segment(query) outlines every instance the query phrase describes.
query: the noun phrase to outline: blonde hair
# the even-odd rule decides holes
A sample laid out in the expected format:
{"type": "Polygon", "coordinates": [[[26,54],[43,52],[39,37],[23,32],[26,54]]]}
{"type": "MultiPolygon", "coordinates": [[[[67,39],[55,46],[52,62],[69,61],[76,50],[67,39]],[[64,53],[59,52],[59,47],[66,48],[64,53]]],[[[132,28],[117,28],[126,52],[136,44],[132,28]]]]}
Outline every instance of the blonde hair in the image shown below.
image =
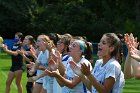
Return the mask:
{"type": "Polygon", "coordinates": [[[40,37],[43,41],[48,43],[51,44],[52,48],[53,47],[55,46],[51,39],[50,40],[49,36],[45,35],[41,35],[37,36],[40,37]]]}

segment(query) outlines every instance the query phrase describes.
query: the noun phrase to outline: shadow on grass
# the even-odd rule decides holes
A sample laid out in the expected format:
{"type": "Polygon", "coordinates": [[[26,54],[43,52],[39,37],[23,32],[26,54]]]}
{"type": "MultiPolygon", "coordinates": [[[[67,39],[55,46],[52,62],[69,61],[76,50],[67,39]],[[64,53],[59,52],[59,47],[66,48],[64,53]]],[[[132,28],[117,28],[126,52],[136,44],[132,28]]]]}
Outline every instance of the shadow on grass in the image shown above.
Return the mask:
{"type": "Polygon", "coordinates": [[[132,85],[134,86],[126,87],[123,89],[130,90],[135,90],[140,91],[140,86],[138,86],[132,85]]]}
{"type": "Polygon", "coordinates": [[[5,66],[0,68],[2,69],[0,70],[5,71],[9,71],[10,67],[9,66],[5,66]]]}
{"type": "Polygon", "coordinates": [[[125,83],[125,87],[123,89],[123,93],[140,93],[140,80],[132,79],[127,79],[125,83]]]}
{"type": "Polygon", "coordinates": [[[4,53],[0,54],[0,59],[10,59],[12,57],[7,55],[8,54],[2,54],[4,53]]]}

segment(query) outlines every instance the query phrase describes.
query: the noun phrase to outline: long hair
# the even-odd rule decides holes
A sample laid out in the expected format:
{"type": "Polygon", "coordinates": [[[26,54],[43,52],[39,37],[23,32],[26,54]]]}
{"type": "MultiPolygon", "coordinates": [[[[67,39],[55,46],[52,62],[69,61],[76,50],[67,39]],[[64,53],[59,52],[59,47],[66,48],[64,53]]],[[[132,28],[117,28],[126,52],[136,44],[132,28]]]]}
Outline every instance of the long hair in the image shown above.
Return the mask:
{"type": "Polygon", "coordinates": [[[109,43],[111,47],[114,47],[114,51],[112,51],[111,56],[112,57],[116,57],[114,58],[120,62],[121,60],[121,44],[122,46],[121,41],[115,33],[105,33],[107,34],[103,34],[107,37],[107,42],[109,43]]]}
{"type": "Polygon", "coordinates": [[[20,39],[22,43],[24,39],[24,35],[20,32],[16,32],[15,35],[17,35],[20,39]]]}

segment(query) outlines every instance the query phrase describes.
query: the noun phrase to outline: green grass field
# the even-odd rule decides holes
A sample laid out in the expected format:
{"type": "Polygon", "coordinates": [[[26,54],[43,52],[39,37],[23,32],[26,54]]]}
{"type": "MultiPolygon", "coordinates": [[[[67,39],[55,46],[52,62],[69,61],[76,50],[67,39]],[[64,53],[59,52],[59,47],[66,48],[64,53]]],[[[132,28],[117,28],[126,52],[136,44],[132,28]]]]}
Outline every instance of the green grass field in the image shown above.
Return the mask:
{"type": "MultiPolygon", "coordinates": [[[[11,60],[10,56],[6,55],[8,54],[0,53],[0,65],[1,63],[0,68],[0,93],[4,93],[5,89],[5,84],[7,77],[9,69],[11,65],[11,60]]],[[[140,93],[140,80],[128,79],[130,80],[126,80],[125,86],[123,90],[123,93],[140,93]]],[[[27,78],[26,77],[26,71],[24,71],[22,79],[23,91],[23,93],[26,93],[26,86],[25,88],[27,78]]],[[[17,90],[16,85],[14,80],[11,86],[11,92],[9,93],[17,93],[17,90]]]]}
{"type": "MultiPolygon", "coordinates": [[[[5,54],[0,53],[0,65],[1,63],[0,68],[0,93],[5,93],[5,84],[8,74],[11,64],[11,57],[5,54]]],[[[26,75],[26,71],[24,71],[22,78],[23,92],[24,93],[26,93],[26,86],[25,88],[26,84],[26,79],[27,81],[26,75]]],[[[11,86],[11,92],[9,93],[17,93],[17,88],[15,82],[15,80],[14,80],[11,86]]]]}

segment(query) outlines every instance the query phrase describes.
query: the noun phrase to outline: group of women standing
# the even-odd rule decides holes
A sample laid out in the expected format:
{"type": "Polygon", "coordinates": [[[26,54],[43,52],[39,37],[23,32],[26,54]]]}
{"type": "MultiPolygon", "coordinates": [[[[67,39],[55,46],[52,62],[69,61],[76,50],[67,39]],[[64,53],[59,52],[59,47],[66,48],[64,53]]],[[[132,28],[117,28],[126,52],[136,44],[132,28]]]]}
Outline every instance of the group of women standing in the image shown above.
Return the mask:
{"type": "Polygon", "coordinates": [[[2,45],[4,51],[9,54],[12,55],[12,63],[6,83],[6,92],[4,93],[9,93],[10,91],[10,86],[14,78],[16,79],[17,89],[18,87],[18,93],[23,93],[22,90],[21,80],[24,64],[23,66],[24,61],[26,63],[28,80],[26,85],[27,93],[122,93],[123,88],[125,80],[124,79],[124,75],[122,71],[121,70],[121,65],[119,64],[120,52],[120,48],[121,42],[120,40],[115,33],[105,33],[98,44],[98,51],[97,55],[100,59],[95,62],[94,68],[91,64],[92,60],[93,49],[92,51],[92,44],[89,42],[84,38],[80,36],[74,37],[69,34],[59,35],[55,33],[52,33],[47,35],[43,34],[38,36],[35,44],[34,39],[31,35],[26,35],[22,43],[22,39],[23,37],[22,33],[16,33],[15,36],[15,42],[12,49],[13,50],[9,50],[6,45],[2,45]]]}

